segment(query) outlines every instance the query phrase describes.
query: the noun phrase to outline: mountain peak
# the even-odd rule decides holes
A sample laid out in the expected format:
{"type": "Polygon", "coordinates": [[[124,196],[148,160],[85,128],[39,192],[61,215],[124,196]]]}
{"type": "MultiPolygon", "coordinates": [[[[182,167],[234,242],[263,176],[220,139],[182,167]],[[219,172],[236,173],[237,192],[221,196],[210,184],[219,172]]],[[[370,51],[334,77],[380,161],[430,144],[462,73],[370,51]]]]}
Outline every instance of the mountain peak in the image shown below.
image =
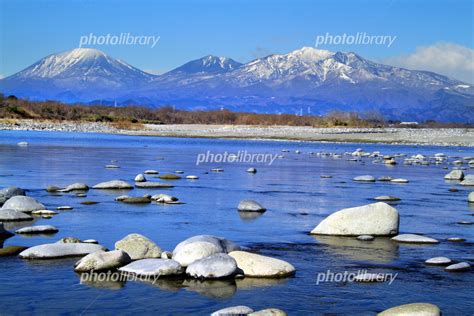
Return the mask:
{"type": "Polygon", "coordinates": [[[233,70],[239,68],[242,64],[230,58],[211,55],[207,55],[199,59],[194,60],[187,63],[169,72],[172,73],[177,73],[177,72],[190,74],[197,73],[208,73],[210,74],[221,73],[233,70]]]}

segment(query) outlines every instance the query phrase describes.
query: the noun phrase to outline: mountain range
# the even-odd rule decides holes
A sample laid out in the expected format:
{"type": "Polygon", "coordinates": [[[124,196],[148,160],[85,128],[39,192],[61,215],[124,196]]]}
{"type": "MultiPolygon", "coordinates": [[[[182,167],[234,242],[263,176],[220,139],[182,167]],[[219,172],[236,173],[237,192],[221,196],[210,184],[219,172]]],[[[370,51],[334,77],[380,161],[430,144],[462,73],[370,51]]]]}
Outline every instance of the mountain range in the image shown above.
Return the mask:
{"type": "Polygon", "coordinates": [[[411,70],[385,65],[368,60],[352,52],[333,52],[308,47],[304,47],[286,54],[274,54],[245,63],[240,63],[230,58],[210,56],[191,61],[162,75],[149,74],[122,61],[115,59],[96,49],[80,48],[47,56],[29,67],[9,77],[0,80],[0,93],[36,100],[54,99],[68,103],[105,104],[117,104],[121,105],[138,104],[153,107],[169,105],[188,110],[226,109],[262,113],[282,113],[322,115],[334,110],[365,112],[378,111],[389,119],[420,121],[431,119],[441,121],[474,122],[474,89],[472,85],[431,72],[411,70]]]}

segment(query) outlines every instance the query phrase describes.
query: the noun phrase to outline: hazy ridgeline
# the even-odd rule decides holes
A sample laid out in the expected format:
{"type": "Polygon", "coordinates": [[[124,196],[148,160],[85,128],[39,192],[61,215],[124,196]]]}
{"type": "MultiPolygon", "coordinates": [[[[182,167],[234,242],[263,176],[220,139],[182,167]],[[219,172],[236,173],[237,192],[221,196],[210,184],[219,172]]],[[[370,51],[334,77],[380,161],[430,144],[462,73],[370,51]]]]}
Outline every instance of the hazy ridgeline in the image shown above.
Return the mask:
{"type": "MultiPolygon", "coordinates": [[[[65,121],[100,122],[110,122],[120,128],[140,128],[141,124],[151,123],[156,124],[223,124],[246,125],[260,125],[265,126],[278,125],[301,126],[328,127],[382,127],[399,123],[397,122],[386,121],[381,113],[374,111],[361,114],[352,112],[333,111],[325,116],[301,116],[289,114],[262,114],[239,112],[233,112],[226,110],[204,111],[190,111],[176,110],[171,106],[165,106],[157,108],[149,108],[141,106],[134,106],[120,107],[93,105],[88,106],[79,104],[70,105],[55,101],[31,101],[17,98],[13,96],[6,97],[0,94],[0,118],[7,119],[31,119],[65,121]]],[[[443,127],[466,126],[466,124],[451,124],[430,121],[418,126],[427,127],[443,127]]]]}

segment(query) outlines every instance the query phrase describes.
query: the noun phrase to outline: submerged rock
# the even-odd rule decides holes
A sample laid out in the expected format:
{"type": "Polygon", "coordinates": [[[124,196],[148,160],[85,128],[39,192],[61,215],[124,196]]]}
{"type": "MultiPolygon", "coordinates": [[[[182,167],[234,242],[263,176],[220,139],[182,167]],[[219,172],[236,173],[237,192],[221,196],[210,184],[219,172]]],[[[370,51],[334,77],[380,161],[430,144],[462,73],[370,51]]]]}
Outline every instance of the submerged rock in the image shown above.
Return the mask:
{"type": "Polygon", "coordinates": [[[3,209],[9,209],[18,211],[26,213],[30,213],[33,211],[46,209],[46,207],[33,198],[25,196],[18,195],[12,197],[5,202],[2,208],[3,209]]]}
{"type": "Polygon", "coordinates": [[[161,248],[152,241],[146,237],[142,235],[138,234],[131,234],[120,240],[115,243],[115,249],[124,251],[130,256],[132,260],[137,260],[149,258],[160,258],[162,252],[161,248]]]}
{"type": "Polygon", "coordinates": [[[435,239],[428,237],[420,235],[412,234],[401,234],[392,238],[392,240],[402,243],[420,243],[431,244],[435,244],[439,243],[439,241],[435,239]]]}
{"type": "Polygon", "coordinates": [[[95,271],[110,270],[119,268],[130,263],[131,259],[129,255],[125,252],[121,250],[114,250],[109,252],[101,251],[95,252],[87,255],[77,262],[74,269],[77,272],[95,271]]]}
{"type": "Polygon", "coordinates": [[[271,278],[275,278],[286,277],[294,274],[295,270],[294,266],[287,262],[282,260],[260,255],[243,251],[233,251],[228,254],[237,262],[238,268],[242,270],[245,276],[250,277],[271,278]]]}
{"type": "Polygon", "coordinates": [[[105,250],[105,247],[99,245],[82,243],[54,243],[52,244],[44,244],[32,247],[25,250],[19,254],[19,257],[26,259],[49,259],[65,257],[77,256],[81,256],[96,252],[101,250],[105,250]]]}
{"type": "Polygon", "coordinates": [[[164,175],[160,175],[159,178],[163,180],[176,180],[181,179],[181,177],[175,174],[162,174],[164,175]]]}
{"type": "Polygon", "coordinates": [[[33,217],[22,212],[14,210],[8,209],[0,209],[0,221],[3,222],[26,221],[30,221],[34,219],[33,217]]]}
{"type": "Polygon", "coordinates": [[[119,268],[119,271],[130,274],[135,275],[151,277],[159,276],[168,276],[179,275],[183,273],[184,271],[180,264],[176,261],[171,259],[144,259],[135,261],[123,267],[119,268]]]}
{"type": "Polygon", "coordinates": [[[236,273],[237,267],[236,260],[227,254],[220,253],[218,254],[212,255],[195,261],[187,266],[186,272],[189,276],[197,278],[211,279],[215,279],[224,278],[232,276],[236,273]]]}
{"type": "Polygon", "coordinates": [[[257,202],[253,200],[243,200],[239,203],[238,207],[238,211],[247,212],[265,212],[266,210],[267,209],[257,202]]]}
{"type": "Polygon", "coordinates": [[[57,233],[59,230],[55,227],[51,225],[39,225],[37,226],[31,226],[22,228],[17,230],[16,233],[19,234],[50,234],[57,233]]]}
{"type": "Polygon", "coordinates": [[[161,183],[157,182],[138,182],[134,185],[138,188],[173,188],[174,186],[170,184],[161,183]]]}
{"type": "Polygon", "coordinates": [[[93,189],[111,189],[115,190],[128,189],[133,189],[133,186],[126,182],[122,180],[112,180],[110,181],[102,182],[93,186],[93,189]]]}
{"type": "Polygon", "coordinates": [[[3,224],[4,223],[0,222],[0,239],[3,239],[13,236],[14,234],[10,232],[5,229],[3,224]]]}
{"type": "Polygon", "coordinates": [[[417,316],[441,316],[441,311],[436,305],[428,303],[410,303],[412,304],[407,304],[393,307],[386,310],[376,315],[379,316],[412,316],[410,315],[417,316]]]}
{"type": "Polygon", "coordinates": [[[310,234],[329,235],[354,236],[364,235],[387,236],[398,234],[399,224],[399,215],[397,210],[393,207],[383,202],[379,202],[371,204],[340,210],[330,215],[314,228],[310,234]]]}
{"type": "Polygon", "coordinates": [[[128,196],[117,198],[117,201],[124,202],[122,203],[137,204],[142,204],[151,203],[151,197],[148,195],[141,197],[130,197],[128,196]]]}
{"type": "Polygon", "coordinates": [[[28,248],[29,247],[17,246],[8,246],[4,248],[0,248],[0,257],[16,256],[17,255],[28,248]]]}

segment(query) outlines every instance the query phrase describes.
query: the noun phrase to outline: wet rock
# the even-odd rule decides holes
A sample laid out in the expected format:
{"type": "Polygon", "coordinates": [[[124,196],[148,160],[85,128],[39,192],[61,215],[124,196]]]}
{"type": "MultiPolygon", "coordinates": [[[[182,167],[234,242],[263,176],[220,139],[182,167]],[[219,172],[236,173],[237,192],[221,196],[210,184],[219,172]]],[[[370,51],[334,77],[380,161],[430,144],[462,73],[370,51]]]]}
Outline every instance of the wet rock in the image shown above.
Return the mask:
{"type": "Polygon", "coordinates": [[[193,262],[211,255],[221,253],[227,253],[235,250],[239,250],[239,247],[232,242],[222,238],[208,235],[199,235],[187,239],[178,244],[173,251],[172,258],[180,263],[184,267],[186,267],[193,262]]]}
{"type": "Polygon", "coordinates": [[[175,186],[168,184],[156,182],[138,182],[134,185],[138,188],[172,188],[175,186]]]}
{"type": "Polygon", "coordinates": [[[197,260],[187,266],[186,273],[190,276],[196,278],[211,279],[215,279],[224,278],[232,276],[236,273],[237,267],[236,260],[227,254],[219,253],[197,260]]]}
{"type": "Polygon", "coordinates": [[[28,142],[20,142],[16,144],[19,146],[22,147],[27,147],[29,145],[28,142]]]}
{"type": "Polygon", "coordinates": [[[65,205],[64,206],[60,206],[55,209],[58,210],[63,210],[61,211],[73,210],[73,207],[65,205]]]}
{"type": "Polygon", "coordinates": [[[379,316],[408,316],[413,315],[413,316],[417,315],[422,316],[440,316],[441,312],[439,308],[435,305],[428,303],[414,303],[410,304],[407,304],[393,307],[386,310],[376,315],[379,316]]]}
{"type": "Polygon", "coordinates": [[[17,246],[7,246],[9,247],[1,248],[0,249],[0,257],[16,256],[17,255],[28,248],[29,247],[17,246]]]}
{"type": "Polygon", "coordinates": [[[159,172],[155,170],[150,170],[152,169],[144,171],[144,174],[158,174],[159,172]]]}
{"type": "Polygon", "coordinates": [[[13,186],[12,187],[8,187],[0,190],[0,206],[4,204],[7,200],[15,196],[23,196],[25,195],[25,191],[23,189],[13,186]]]}
{"type": "Polygon", "coordinates": [[[117,165],[109,164],[110,165],[106,165],[105,168],[108,169],[117,169],[121,168],[117,165]]]}
{"type": "Polygon", "coordinates": [[[257,202],[253,200],[243,200],[239,203],[238,207],[238,211],[245,212],[265,212],[266,210],[267,209],[257,202]]]}
{"type": "Polygon", "coordinates": [[[312,230],[310,234],[327,235],[356,236],[363,235],[386,236],[398,234],[399,222],[399,215],[397,210],[391,206],[383,202],[378,202],[372,204],[340,210],[332,214],[325,219],[312,230]]]}
{"type": "Polygon", "coordinates": [[[148,195],[141,197],[130,197],[128,196],[120,198],[118,201],[125,203],[134,204],[142,204],[151,203],[151,197],[148,195]]]}
{"type": "Polygon", "coordinates": [[[121,272],[133,275],[145,276],[150,277],[170,276],[179,275],[183,273],[184,271],[180,264],[177,261],[169,259],[144,259],[135,261],[119,269],[121,272]]]}
{"type": "Polygon", "coordinates": [[[35,215],[37,215],[42,216],[40,215],[47,216],[51,216],[59,214],[58,212],[50,210],[36,210],[38,211],[34,211],[30,214],[35,215]]]}
{"type": "Polygon", "coordinates": [[[36,226],[31,226],[22,228],[16,231],[17,234],[50,234],[57,233],[58,229],[55,227],[51,225],[40,225],[36,226]]]}
{"type": "Polygon", "coordinates": [[[463,242],[467,240],[465,238],[457,237],[451,237],[446,239],[448,240],[446,241],[455,242],[463,242]]]}
{"type": "Polygon", "coordinates": [[[401,183],[399,184],[409,183],[409,180],[401,178],[395,178],[397,179],[393,179],[389,182],[394,183],[401,183]]]}
{"type": "Polygon", "coordinates": [[[431,244],[435,244],[439,243],[439,241],[435,239],[425,236],[413,234],[401,234],[392,238],[392,240],[402,243],[414,243],[431,244]]]}
{"type": "Polygon", "coordinates": [[[30,221],[34,219],[34,218],[22,212],[14,210],[8,209],[0,209],[0,220],[1,222],[22,221],[30,221]]]}
{"type": "Polygon", "coordinates": [[[165,194],[158,194],[153,196],[152,195],[151,199],[157,202],[162,203],[173,204],[171,203],[176,202],[179,200],[176,197],[165,194]]]}
{"type": "Polygon", "coordinates": [[[375,237],[371,235],[361,235],[357,237],[358,240],[363,241],[371,241],[375,239],[375,237]]]}
{"type": "Polygon", "coordinates": [[[400,201],[401,199],[397,197],[393,196],[377,196],[379,197],[375,197],[374,200],[383,202],[387,202],[400,201]]]}
{"type": "Polygon", "coordinates": [[[199,179],[199,177],[195,175],[190,175],[186,176],[186,179],[190,180],[194,180],[199,179]]]}
{"type": "Polygon", "coordinates": [[[144,175],[142,174],[138,174],[134,179],[135,182],[146,182],[146,179],[144,175]]]}
{"type": "Polygon", "coordinates": [[[133,186],[126,182],[121,180],[112,180],[110,181],[102,182],[93,186],[93,189],[109,189],[114,190],[129,189],[133,189],[133,186]]]}
{"type": "Polygon", "coordinates": [[[60,187],[53,185],[49,185],[46,189],[47,192],[51,193],[60,192],[62,189],[60,187]]]}
{"type": "Polygon", "coordinates": [[[82,243],[55,243],[51,244],[45,244],[32,247],[25,250],[19,254],[19,257],[26,259],[47,259],[67,257],[76,256],[82,256],[102,250],[105,250],[105,247],[99,245],[82,243]]]}
{"type": "Polygon", "coordinates": [[[101,251],[96,252],[87,255],[77,262],[74,269],[76,272],[97,271],[110,270],[119,268],[130,263],[131,259],[129,255],[125,252],[121,250],[114,250],[109,252],[101,251]]]}
{"type": "Polygon", "coordinates": [[[383,182],[388,182],[392,180],[394,178],[390,176],[383,176],[381,177],[380,177],[376,180],[383,182]]]}
{"type": "Polygon", "coordinates": [[[355,181],[360,182],[374,182],[376,181],[375,177],[374,177],[370,175],[365,175],[363,176],[358,176],[352,179],[355,181]]]}
{"type": "Polygon", "coordinates": [[[4,225],[1,221],[0,224],[0,239],[3,239],[13,236],[14,234],[8,231],[4,228],[4,225]]]}
{"type": "Polygon", "coordinates": [[[446,180],[462,180],[464,178],[464,174],[462,170],[452,170],[452,171],[445,175],[444,178],[446,180]]]}
{"type": "Polygon", "coordinates": [[[435,258],[431,258],[425,261],[426,264],[431,265],[448,265],[452,263],[452,260],[446,257],[433,257],[435,258]]]}
{"type": "Polygon", "coordinates": [[[217,172],[215,173],[224,172],[224,169],[218,168],[214,168],[209,171],[213,172],[217,172]]]}
{"type": "Polygon", "coordinates": [[[461,262],[459,263],[450,265],[445,268],[445,271],[452,272],[463,272],[468,271],[471,269],[471,265],[467,262],[461,262]]]}
{"type": "Polygon", "coordinates": [[[327,179],[329,179],[333,177],[330,175],[320,175],[320,178],[327,179]]]}
{"type": "Polygon", "coordinates": [[[137,260],[149,258],[160,258],[162,252],[161,248],[152,241],[146,237],[142,235],[138,234],[131,234],[120,240],[115,243],[115,249],[124,251],[130,256],[132,260],[137,260]]]}
{"type": "Polygon", "coordinates": [[[46,207],[33,198],[25,196],[14,196],[12,197],[6,201],[2,207],[2,209],[9,209],[26,213],[30,213],[33,211],[46,209],[46,207]]]}
{"type": "Polygon", "coordinates": [[[219,310],[212,313],[211,316],[236,316],[247,315],[255,311],[249,307],[245,306],[241,305],[243,306],[237,306],[229,307],[222,309],[219,310]]]}
{"type": "Polygon", "coordinates": [[[181,177],[175,174],[162,174],[164,175],[160,175],[159,178],[163,180],[176,180],[181,179],[181,177]]]}
{"type": "Polygon", "coordinates": [[[89,190],[89,186],[87,184],[81,183],[74,183],[67,186],[67,187],[60,191],[64,192],[81,191],[87,191],[89,190]]]}
{"type": "Polygon", "coordinates": [[[80,202],[80,204],[85,205],[94,205],[99,203],[100,202],[92,201],[84,201],[80,202]]]}
{"type": "Polygon", "coordinates": [[[464,225],[473,225],[474,223],[474,222],[468,221],[461,221],[457,222],[457,224],[464,225]]]}
{"type": "Polygon", "coordinates": [[[469,174],[471,175],[465,175],[464,179],[463,180],[460,184],[464,186],[474,186],[474,174],[469,174]]]}
{"type": "Polygon", "coordinates": [[[257,173],[257,169],[253,167],[249,168],[247,170],[248,173],[257,173]]]}
{"type": "Polygon", "coordinates": [[[295,270],[294,266],[287,262],[279,259],[269,257],[247,252],[243,251],[233,251],[228,254],[236,260],[238,268],[242,270],[245,276],[249,277],[272,278],[286,277],[294,274],[295,270]]]}

